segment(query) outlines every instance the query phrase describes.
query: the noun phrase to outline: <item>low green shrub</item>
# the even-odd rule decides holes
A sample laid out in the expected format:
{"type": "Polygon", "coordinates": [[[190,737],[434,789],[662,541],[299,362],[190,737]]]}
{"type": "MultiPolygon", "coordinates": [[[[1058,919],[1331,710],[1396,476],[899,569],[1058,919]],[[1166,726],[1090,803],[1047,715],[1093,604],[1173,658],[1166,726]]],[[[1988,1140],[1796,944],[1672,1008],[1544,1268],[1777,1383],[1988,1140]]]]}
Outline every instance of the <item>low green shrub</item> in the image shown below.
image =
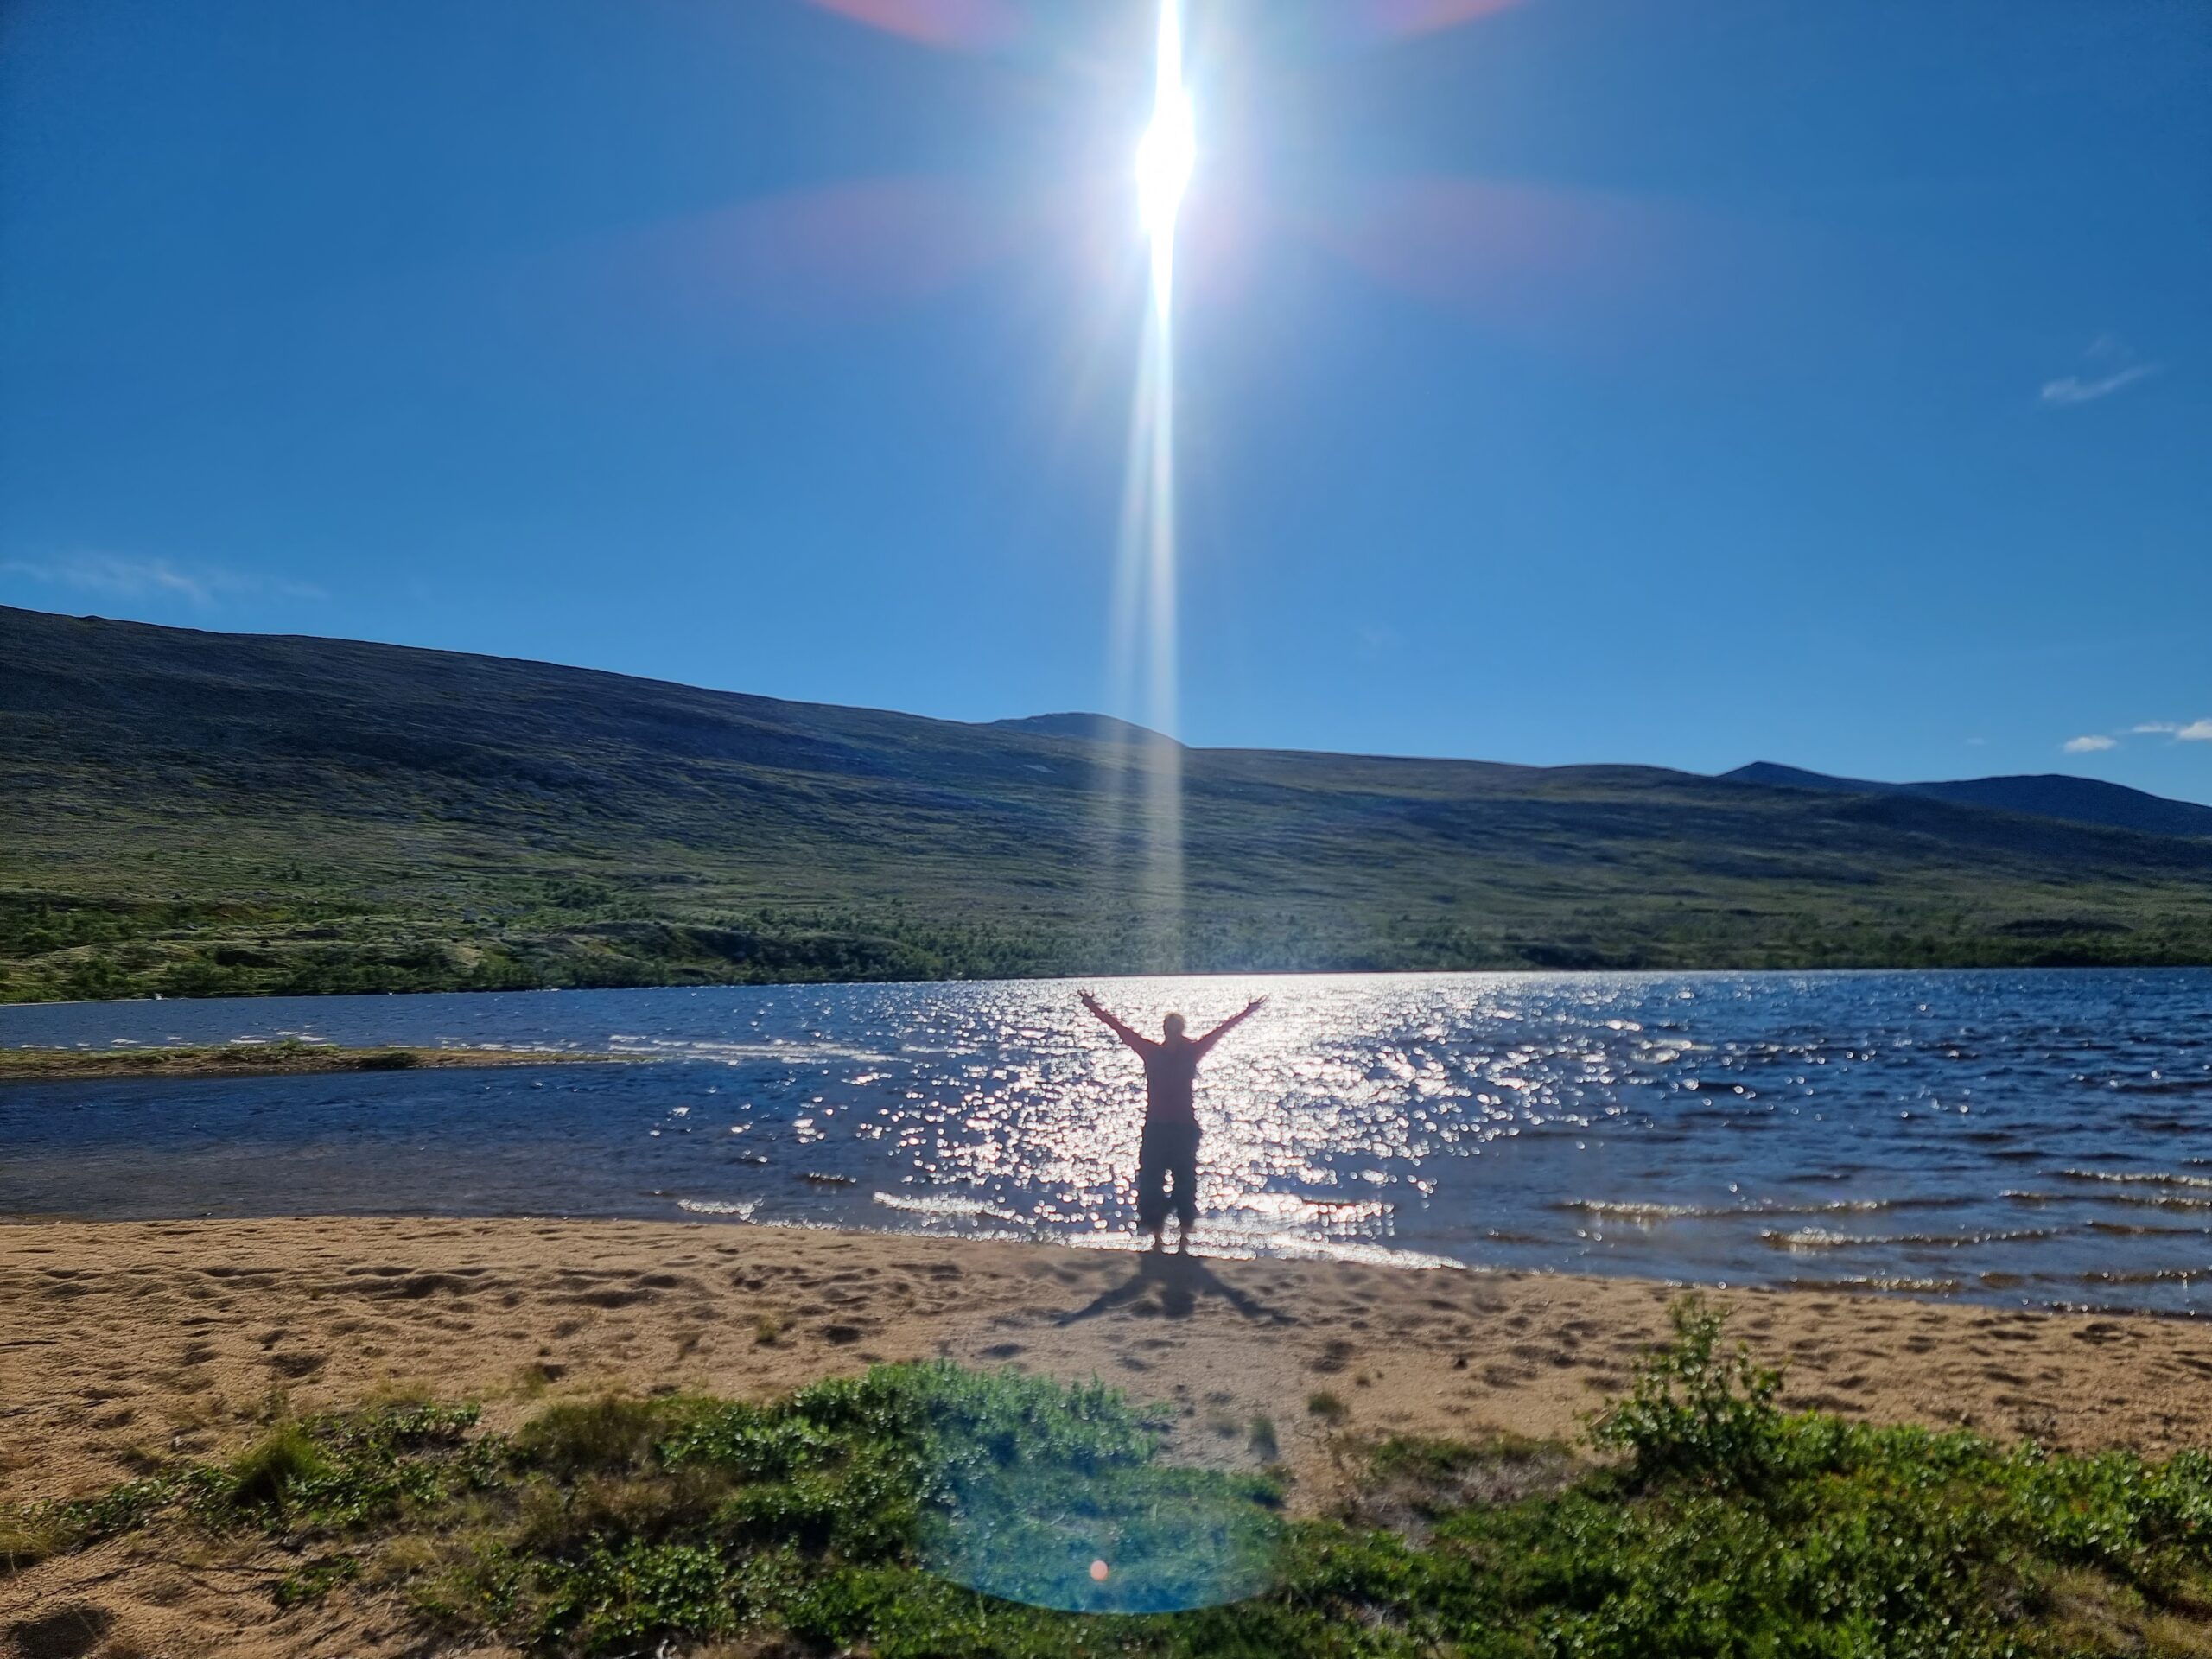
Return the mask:
{"type": "Polygon", "coordinates": [[[1602,1411],[1592,1426],[1592,1439],[1600,1447],[1630,1452],[1638,1477],[1647,1483],[1674,1477],[1724,1484],[1758,1483],[1770,1478],[1788,1438],[1777,1402],[1783,1382],[1780,1370],[1755,1364],[1743,1344],[1725,1351],[1720,1341],[1726,1318],[1694,1293],[1678,1300],[1669,1310],[1675,1341],[1644,1354],[1637,1369],[1630,1395],[1602,1411]]]}
{"type": "Polygon", "coordinates": [[[650,1458],[656,1440],[667,1431],[671,1408],[661,1402],[612,1396],[591,1402],[556,1404],[538,1415],[515,1436],[512,1450],[517,1465],[569,1477],[586,1472],[628,1472],[650,1458]]]}

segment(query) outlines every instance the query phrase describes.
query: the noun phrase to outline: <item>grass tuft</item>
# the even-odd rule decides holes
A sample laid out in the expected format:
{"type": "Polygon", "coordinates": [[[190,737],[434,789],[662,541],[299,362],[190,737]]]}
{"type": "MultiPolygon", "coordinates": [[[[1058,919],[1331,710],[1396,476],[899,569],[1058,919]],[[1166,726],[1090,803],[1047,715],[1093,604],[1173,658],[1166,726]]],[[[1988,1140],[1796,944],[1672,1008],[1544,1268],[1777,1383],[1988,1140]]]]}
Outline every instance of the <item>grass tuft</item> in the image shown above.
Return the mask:
{"type": "Polygon", "coordinates": [[[32,1567],[60,1550],[66,1541],[49,1522],[43,1521],[17,1506],[0,1506],[0,1577],[32,1567]]]}
{"type": "Polygon", "coordinates": [[[273,1588],[274,1599],[280,1609],[288,1609],[321,1599],[338,1586],[353,1581],[360,1576],[361,1562],[358,1557],[347,1553],[324,1557],[284,1575],[273,1588]]]}
{"type": "Polygon", "coordinates": [[[281,1505],[297,1487],[328,1472],[329,1463],[316,1443],[298,1425],[287,1425],[274,1431],[231,1465],[231,1498],[242,1506],[257,1508],[281,1505]]]}
{"type": "Polygon", "coordinates": [[[668,1408],[663,1403],[610,1395],[594,1402],[556,1404],[538,1415],[514,1439],[513,1453],[522,1466],[570,1476],[590,1472],[626,1472],[639,1466],[651,1452],[655,1440],[665,1429],[668,1408]]]}

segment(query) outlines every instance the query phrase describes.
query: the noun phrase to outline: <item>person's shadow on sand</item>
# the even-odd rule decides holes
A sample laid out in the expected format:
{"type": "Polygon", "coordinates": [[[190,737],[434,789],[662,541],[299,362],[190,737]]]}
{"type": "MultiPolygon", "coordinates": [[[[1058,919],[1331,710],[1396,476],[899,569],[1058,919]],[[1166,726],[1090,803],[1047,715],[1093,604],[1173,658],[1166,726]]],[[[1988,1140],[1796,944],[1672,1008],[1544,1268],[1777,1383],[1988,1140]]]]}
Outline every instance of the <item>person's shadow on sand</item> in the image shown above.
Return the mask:
{"type": "Polygon", "coordinates": [[[1246,1319],[1277,1325],[1296,1324],[1296,1319],[1223,1281],[1192,1255],[1152,1250],[1137,1255],[1137,1271],[1126,1281],[1103,1293],[1087,1306],[1058,1316],[1054,1322],[1062,1326],[1099,1316],[1146,1297],[1157,1288],[1158,1306],[1135,1309],[1141,1315],[1154,1313],[1170,1319],[1189,1318],[1200,1295],[1217,1295],[1246,1319]]]}

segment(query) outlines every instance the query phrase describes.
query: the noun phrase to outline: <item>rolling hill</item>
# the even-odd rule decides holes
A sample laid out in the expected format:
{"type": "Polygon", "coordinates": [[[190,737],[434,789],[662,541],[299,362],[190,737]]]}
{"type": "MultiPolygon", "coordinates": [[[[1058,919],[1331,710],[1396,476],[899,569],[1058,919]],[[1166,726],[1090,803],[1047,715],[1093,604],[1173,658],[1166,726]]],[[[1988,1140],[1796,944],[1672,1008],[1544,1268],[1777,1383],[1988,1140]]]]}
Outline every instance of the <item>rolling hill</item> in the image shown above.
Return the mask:
{"type": "Polygon", "coordinates": [[[1834,777],[1760,761],[1724,775],[1729,779],[1769,786],[1866,795],[1900,794],[2160,835],[2212,838],[2212,807],[2171,800],[2105,781],[2060,774],[1997,777],[1941,782],[1891,784],[1834,777]]]}
{"type": "Polygon", "coordinates": [[[1822,789],[1619,766],[1541,769],[1459,761],[1174,747],[1183,779],[1185,897],[1180,916],[1148,899],[1147,840],[1133,810],[1164,740],[1091,715],[977,725],[734,695],[558,666],[337,640],[215,634],[0,608],[0,999],[1240,969],[2212,963],[2212,842],[1886,790],[1822,789]]]}

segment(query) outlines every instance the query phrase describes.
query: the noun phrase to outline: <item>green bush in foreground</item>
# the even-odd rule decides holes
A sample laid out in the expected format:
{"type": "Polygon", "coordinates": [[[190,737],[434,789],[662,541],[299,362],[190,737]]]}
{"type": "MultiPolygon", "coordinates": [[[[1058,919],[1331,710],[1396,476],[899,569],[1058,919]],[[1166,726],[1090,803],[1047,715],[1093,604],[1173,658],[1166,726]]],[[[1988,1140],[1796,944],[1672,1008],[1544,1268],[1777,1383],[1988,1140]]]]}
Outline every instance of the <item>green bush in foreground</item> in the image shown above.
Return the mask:
{"type": "Polygon", "coordinates": [[[14,1564],[155,1523],[287,1545],[298,1560],[270,1589],[285,1608],[338,1592],[404,1597],[427,1624],[464,1638],[493,1632],[543,1654],[642,1654],[731,1637],[754,1649],[860,1647],[880,1656],[1182,1654],[1395,1656],[1967,1659],[2065,1655],[2212,1656],[2212,1455],[2063,1457],[1963,1433],[1872,1428],[1777,1408],[1778,1379],[1720,1346],[1720,1319],[1691,1299],[1676,1307],[1675,1342],[1647,1357],[1631,1392],[1592,1423],[1598,1464],[1554,1446],[1393,1440],[1368,1449],[1368,1480],[1338,1520],[1285,1522],[1273,1482],[1160,1465],[1154,1425],[1109,1389],[939,1365],[881,1368],[762,1407],[692,1396],[556,1405],[509,1437],[477,1433],[470,1410],[396,1407],[291,1424],[228,1467],[188,1465],[90,1500],[0,1516],[14,1564]]]}

